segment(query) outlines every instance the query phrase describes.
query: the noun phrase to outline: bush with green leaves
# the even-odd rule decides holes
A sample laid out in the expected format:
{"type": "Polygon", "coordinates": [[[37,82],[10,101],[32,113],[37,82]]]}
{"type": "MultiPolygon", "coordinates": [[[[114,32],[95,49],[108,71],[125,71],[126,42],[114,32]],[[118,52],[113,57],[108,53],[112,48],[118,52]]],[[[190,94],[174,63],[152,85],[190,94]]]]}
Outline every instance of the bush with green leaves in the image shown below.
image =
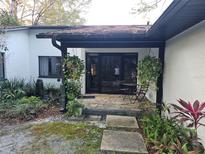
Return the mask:
{"type": "Polygon", "coordinates": [[[69,101],[69,104],[67,104],[67,112],[68,110],[67,115],[69,116],[73,116],[77,117],[82,115],[83,110],[84,106],[77,100],[76,99],[69,101]]]}
{"type": "Polygon", "coordinates": [[[147,144],[148,144],[152,151],[154,151],[157,153],[166,153],[181,154],[188,153],[192,151],[199,151],[203,153],[204,150],[200,143],[196,141],[192,134],[193,134],[192,130],[186,128],[181,125],[178,124],[176,120],[167,118],[168,117],[160,117],[159,113],[155,113],[153,114],[145,115],[141,118],[140,122],[143,129],[144,135],[145,135],[147,144]],[[200,145],[196,147],[195,146],[196,144],[200,145]]]}
{"type": "Polygon", "coordinates": [[[156,85],[158,77],[159,77],[162,71],[162,65],[159,59],[159,58],[148,56],[145,57],[145,58],[139,61],[137,70],[138,72],[138,77],[140,84],[147,85],[153,84],[156,85]]]}
{"type": "Polygon", "coordinates": [[[48,104],[44,103],[39,97],[32,96],[30,97],[24,97],[20,99],[16,100],[15,104],[14,104],[6,114],[6,117],[15,118],[17,117],[23,119],[31,119],[35,117],[39,112],[48,107],[48,104]]]}
{"type": "Polygon", "coordinates": [[[29,82],[29,83],[27,82],[23,79],[18,79],[14,78],[14,79],[2,81],[0,83],[0,101],[5,100],[3,101],[11,100],[15,100],[21,98],[25,96],[30,96],[35,95],[35,83],[29,82]]]}
{"type": "Polygon", "coordinates": [[[79,95],[80,96],[81,85],[80,78],[83,73],[84,69],[84,62],[79,57],[75,56],[69,56],[64,59],[63,70],[63,74],[65,79],[64,84],[65,90],[66,90],[65,94],[68,100],[67,108],[69,117],[70,116],[77,116],[81,115],[83,107],[76,99],[79,95]]]}
{"type": "Polygon", "coordinates": [[[33,118],[40,112],[49,105],[47,101],[46,102],[42,100],[38,97],[32,95],[35,95],[35,84],[36,83],[32,82],[29,83],[22,79],[13,79],[11,80],[7,80],[0,82],[0,117],[5,118],[14,118],[29,119],[33,118]]]}
{"type": "Polygon", "coordinates": [[[68,56],[68,57],[64,59],[64,68],[65,68],[63,72],[64,72],[64,75],[65,79],[79,80],[83,72],[84,68],[84,61],[82,60],[77,56],[68,56]]]}
{"type": "Polygon", "coordinates": [[[70,80],[65,81],[68,83],[66,83],[67,87],[66,91],[67,89],[66,93],[68,100],[72,100],[76,98],[80,95],[81,88],[81,84],[80,81],[70,80]]]}

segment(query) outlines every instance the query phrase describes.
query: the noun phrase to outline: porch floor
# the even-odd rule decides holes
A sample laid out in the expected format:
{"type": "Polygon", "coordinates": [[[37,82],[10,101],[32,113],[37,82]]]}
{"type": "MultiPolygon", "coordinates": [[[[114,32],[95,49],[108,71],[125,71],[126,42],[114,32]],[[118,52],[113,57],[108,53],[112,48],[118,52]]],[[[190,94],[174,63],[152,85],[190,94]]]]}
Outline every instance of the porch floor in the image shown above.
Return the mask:
{"type": "Polygon", "coordinates": [[[122,95],[114,94],[86,94],[84,98],[80,99],[80,101],[86,106],[84,107],[88,109],[105,110],[119,110],[136,111],[140,111],[138,107],[139,105],[139,103],[138,102],[134,103],[132,103],[128,100],[127,99],[123,100],[122,95]]]}

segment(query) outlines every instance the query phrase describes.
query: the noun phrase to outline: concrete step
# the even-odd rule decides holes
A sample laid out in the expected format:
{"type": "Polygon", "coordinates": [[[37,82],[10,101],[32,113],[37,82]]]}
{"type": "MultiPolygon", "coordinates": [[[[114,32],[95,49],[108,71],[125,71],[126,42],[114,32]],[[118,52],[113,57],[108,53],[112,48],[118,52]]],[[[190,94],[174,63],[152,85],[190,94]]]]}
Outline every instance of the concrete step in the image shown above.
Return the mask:
{"type": "Polygon", "coordinates": [[[101,145],[101,150],[106,153],[110,153],[125,154],[148,154],[148,152],[144,143],[142,136],[137,132],[118,131],[110,130],[104,130],[101,145]]]}
{"type": "Polygon", "coordinates": [[[139,128],[136,118],[131,116],[121,116],[111,115],[107,115],[106,120],[106,128],[109,129],[119,130],[132,131],[137,131],[139,128]]]}

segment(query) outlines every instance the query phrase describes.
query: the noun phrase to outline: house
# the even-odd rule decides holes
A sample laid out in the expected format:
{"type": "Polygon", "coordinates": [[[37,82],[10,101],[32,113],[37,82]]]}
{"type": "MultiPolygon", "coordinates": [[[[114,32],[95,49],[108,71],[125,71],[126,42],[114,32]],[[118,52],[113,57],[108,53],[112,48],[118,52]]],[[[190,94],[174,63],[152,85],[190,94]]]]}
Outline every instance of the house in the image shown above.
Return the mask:
{"type": "MultiPolygon", "coordinates": [[[[163,64],[163,73],[159,78],[157,91],[150,90],[148,94],[148,98],[156,101],[159,106],[162,102],[175,103],[177,99],[182,98],[188,101],[193,101],[197,99],[201,101],[205,101],[205,42],[205,0],[174,0],[167,9],[152,26],[139,26],[135,25],[123,26],[79,26],[75,27],[61,26],[39,26],[17,27],[7,29],[6,37],[9,50],[6,54],[1,54],[5,62],[0,65],[0,76],[8,79],[16,77],[31,80],[41,79],[46,83],[51,83],[59,85],[61,81],[59,74],[60,57],[67,52],[71,55],[76,55],[85,61],[86,67],[86,73],[82,78],[83,85],[82,89],[82,93],[91,92],[103,93],[118,92],[119,85],[117,80],[132,80],[132,75],[137,73],[135,69],[138,61],[147,55],[156,56],[160,58],[163,64]]],[[[203,144],[205,144],[205,139],[204,128],[199,127],[199,135],[203,140],[203,144]]]]}

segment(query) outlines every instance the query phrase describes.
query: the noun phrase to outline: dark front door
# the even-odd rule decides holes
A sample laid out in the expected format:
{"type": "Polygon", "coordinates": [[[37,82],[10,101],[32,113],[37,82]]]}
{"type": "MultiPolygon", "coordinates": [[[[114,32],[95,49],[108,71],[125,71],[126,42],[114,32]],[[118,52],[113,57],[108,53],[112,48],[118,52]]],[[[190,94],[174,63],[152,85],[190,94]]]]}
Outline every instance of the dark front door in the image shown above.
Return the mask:
{"type": "Polygon", "coordinates": [[[131,83],[132,82],[136,82],[136,74],[137,74],[136,70],[137,64],[137,60],[138,58],[136,53],[125,54],[123,53],[97,53],[99,54],[88,53],[86,56],[86,92],[109,93],[120,93],[120,89],[121,85],[123,82],[127,82],[131,83]]]}
{"type": "Polygon", "coordinates": [[[93,92],[100,92],[100,88],[99,90],[100,84],[100,75],[99,66],[100,68],[99,55],[97,54],[90,54],[86,55],[86,90],[88,93],[93,92]]]}

